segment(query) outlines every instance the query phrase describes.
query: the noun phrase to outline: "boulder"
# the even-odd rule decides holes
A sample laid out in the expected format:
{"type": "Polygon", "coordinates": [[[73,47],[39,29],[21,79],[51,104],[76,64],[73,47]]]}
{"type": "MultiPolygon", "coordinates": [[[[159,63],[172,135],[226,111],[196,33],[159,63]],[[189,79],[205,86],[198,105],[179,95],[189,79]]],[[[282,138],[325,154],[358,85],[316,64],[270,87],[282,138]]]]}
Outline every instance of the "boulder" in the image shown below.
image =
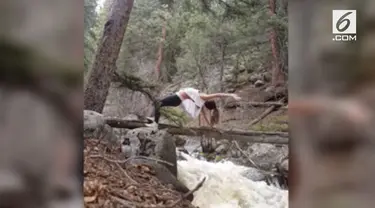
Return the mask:
{"type": "Polygon", "coordinates": [[[235,93],[236,89],[234,88],[230,88],[225,91],[228,93],[235,93]]]}
{"type": "MultiPolygon", "coordinates": [[[[135,156],[139,155],[141,156],[152,157],[173,164],[173,166],[166,166],[171,172],[175,176],[177,176],[177,161],[175,140],[174,136],[170,134],[164,130],[159,131],[152,128],[149,128],[139,128],[128,131],[124,138],[123,146],[128,146],[129,146],[131,156],[135,156]]],[[[121,149],[125,149],[124,147],[121,149]]]]}
{"type": "Polygon", "coordinates": [[[262,74],[254,74],[250,76],[248,80],[250,83],[254,84],[256,81],[261,80],[263,81],[263,78],[262,74]]]}
{"type": "Polygon", "coordinates": [[[231,143],[227,140],[220,140],[216,142],[216,145],[215,150],[216,154],[226,154],[228,151],[231,143]]]}
{"type": "Polygon", "coordinates": [[[120,141],[120,137],[119,130],[116,131],[111,127],[105,123],[105,117],[101,114],[94,111],[86,110],[84,110],[84,138],[90,138],[108,141],[111,147],[118,145],[119,145],[120,141]]]}
{"type": "Polygon", "coordinates": [[[182,147],[186,144],[186,140],[179,136],[175,136],[175,145],[178,147],[182,147]]]}
{"type": "MultiPolygon", "coordinates": [[[[130,160],[129,164],[134,165],[145,165],[151,167],[154,172],[156,178],[157,178],[164,184],[169,184],[173,186],[176,190],[182,193],[186,193],[190,191],[186,186],[179,181],[178,180],[176,176],[170,172],[170,171],[166,166],[151,160],[139,158],[135,158],[135,159],[130,160]]],[[[193,195],[190,195],[186,198],[191,201],[193,200],[193,195]]]]}
{"type": "Polygon", "coordinates": [[[265,82],[264,84],[264,81],[260,80],[257,80],[254,84],[255,87],[259,87],[264,86],[265,82]]]}
{"type": "MultiPolygon", "coordinates": [[[[159,180],[165,184],[169,184],[173,185],[176,190],[183,193],[187,193],[190,190],[177,179],[177,157],[175,141],[176,138],[165,130],[156,130],[152,128],[146,128],[140,128],[129,130],[125,136],[122,147],[122,152],[128,156],[143,156],[151,158],[151,159],[138,159],[140,158],[131,159],[131,164],[142,165],[146,165],[150,167],[155,171],[155,175],[159,180]],[[154,160],[152,158],[153,158],[170,163],[168,164],[154,160]]],[[[193,200],[193,194],[186,198],[191,201],[193,200]]]]}
{"type": "Polygon", "coordinates": [[[248,155],[254,163],[261,167],[262,169],[271,170],[274,165],[280,161],[287,155],[288,155],[288,146],[284,145],[280,147],[278,147],[272,144],[267,144],[255,143],[248,148],[247,153],[248,155]]]}
{"type": "Polygon", "coordinates": [[[267,72],[263,73],[263,80],[266,82],[270,82],[272,79],[272,73],[270,72],[267,72]]]}
{"type": "Polygon", "coordinates": [[[227,74],[229,75],[225,75],[223,79],[225,82],[230,82],[234,80],[234,76],[231,74],[227,74]]]}
{"type": "Polygon", "coordinates": [[[94,130],[103,127],[105,123],[105,119],[103,115],[97,112],[89,110],[84,110],[84,130],[94,130]]]}

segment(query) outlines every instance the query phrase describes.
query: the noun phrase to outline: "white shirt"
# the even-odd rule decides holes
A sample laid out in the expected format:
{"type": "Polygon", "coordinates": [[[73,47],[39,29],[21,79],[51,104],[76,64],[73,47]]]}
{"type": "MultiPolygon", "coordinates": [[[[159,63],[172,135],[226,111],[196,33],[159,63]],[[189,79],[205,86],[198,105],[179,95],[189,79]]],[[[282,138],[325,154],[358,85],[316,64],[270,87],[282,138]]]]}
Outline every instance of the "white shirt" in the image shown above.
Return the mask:
{"type": "Polygon", "coordinates": [[[181,104],[182,108],[193,118],[197,118],[198,117],[203,106],[205,102],[205,101],[202,100],[199,95],[199,90],[192,88],[183,88],[176,93],[181,99],[182,101],[181,95],[183,92],[187,94],[190,98],[191,99],[187,99],[183,100],[181,104]]]}

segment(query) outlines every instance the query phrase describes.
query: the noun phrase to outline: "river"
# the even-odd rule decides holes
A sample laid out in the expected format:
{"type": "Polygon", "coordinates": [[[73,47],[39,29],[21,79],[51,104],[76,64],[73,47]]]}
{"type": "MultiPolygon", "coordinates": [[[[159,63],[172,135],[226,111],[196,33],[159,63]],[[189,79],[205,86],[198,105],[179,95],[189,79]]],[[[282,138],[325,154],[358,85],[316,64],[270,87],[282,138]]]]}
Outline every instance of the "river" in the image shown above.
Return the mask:
{"type": "Polygon", "coordinates": [[[186,159],[178,161],[178,179],[190,189],[192,189],[206,176],[206,181],[200,189],[194,193],[193,205],[203,208],[288,208],[288,191],[269,185],[262,181],[252,181],[250,173],[251,173],[250,168],[237,165],[229,161],[218,162],[216,163],[197,159],[184,153],[180,153],[182,157],[186,159]],[[244,174],[246,171],[247,177],[244,174]]]}

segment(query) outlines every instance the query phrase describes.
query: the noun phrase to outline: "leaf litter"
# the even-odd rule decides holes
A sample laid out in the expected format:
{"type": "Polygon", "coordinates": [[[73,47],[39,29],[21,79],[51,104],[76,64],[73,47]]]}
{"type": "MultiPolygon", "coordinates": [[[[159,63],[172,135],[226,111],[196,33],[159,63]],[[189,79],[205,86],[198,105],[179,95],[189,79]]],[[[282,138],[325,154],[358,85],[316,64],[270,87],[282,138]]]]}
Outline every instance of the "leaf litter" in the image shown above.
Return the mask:
{"type": "Polygon", "coordinates": [[[147,208],[195,208],[188,199],[183,199],[183,194],[177,191],[170,185],[163,184],[155,177],[154,172],[151,167],[144,165],[134,165],[126,164],[124,158],[121,158],[120,148],[110,148],[103,141],[99,142],[94,139],[85,139],[84,144],[84,204],[86,208],[112,207],[147,208]]]}

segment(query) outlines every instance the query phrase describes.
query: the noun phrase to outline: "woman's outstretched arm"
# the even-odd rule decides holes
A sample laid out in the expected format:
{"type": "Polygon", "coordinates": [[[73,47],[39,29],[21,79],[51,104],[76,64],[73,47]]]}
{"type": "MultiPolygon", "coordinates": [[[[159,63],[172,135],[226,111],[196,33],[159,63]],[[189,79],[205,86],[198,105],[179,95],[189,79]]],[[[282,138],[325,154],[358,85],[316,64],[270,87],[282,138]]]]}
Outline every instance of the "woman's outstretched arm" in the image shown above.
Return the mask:
{"type": "Polygon", "coordinates": [[[210,94],[200,93],[200,98],[205,101],[212,100],[216,98],[232,97],[232,98],[236,100],[240,100],[241,98],[237,95],[233,93],[218,93],[210,94]]]}

